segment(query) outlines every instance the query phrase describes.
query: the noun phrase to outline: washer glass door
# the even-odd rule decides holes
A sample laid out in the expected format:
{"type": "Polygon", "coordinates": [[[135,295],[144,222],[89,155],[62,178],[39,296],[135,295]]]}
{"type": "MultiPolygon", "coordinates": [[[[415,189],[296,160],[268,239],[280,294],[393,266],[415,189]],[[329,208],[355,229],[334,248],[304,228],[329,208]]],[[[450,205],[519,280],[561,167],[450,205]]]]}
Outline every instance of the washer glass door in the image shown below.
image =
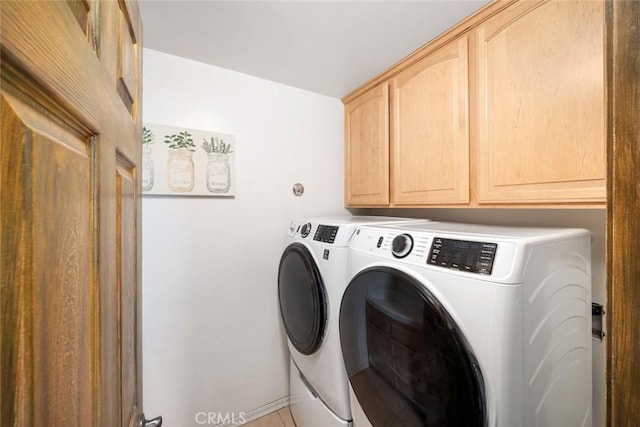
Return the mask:
{"type": "Polygon", "coordinates": [[[374,267],[359,273],[349,284],[343,298],[340,311],[340,340],[349,381],[360,406],[373,426],[389,425],[442,427],[465,426],[486,426],[487,420],[483,378],[478,364],[464,336],[440,302],[416,279],[400,271],[385,267],[374,267]]]}
{"type": "Polygon", "coordinates": [[[293,243],[286,248],[280,260],[278,279],[278,289],[281,317],[290,342],[301,353],[307,355],[314,353],[321,344],[324,333],[327,316],[326,297],[325,288],[318,268],[309,250],[303,245],[299,243],[293,243]]]}

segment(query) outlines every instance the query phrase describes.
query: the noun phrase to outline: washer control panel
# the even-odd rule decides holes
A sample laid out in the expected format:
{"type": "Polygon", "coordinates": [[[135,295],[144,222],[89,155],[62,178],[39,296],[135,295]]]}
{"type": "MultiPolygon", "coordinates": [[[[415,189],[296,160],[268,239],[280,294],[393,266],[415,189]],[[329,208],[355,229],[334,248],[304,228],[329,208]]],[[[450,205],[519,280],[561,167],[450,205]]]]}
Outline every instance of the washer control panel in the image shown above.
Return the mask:
{"type": "Polygon", "coordinates": [[[313,240],[328,243],[333,244],[337,235],[339,228],[338,226],[318,225],[318,226],[314,235],[313,240]]]}
{"type": "Polygon", "coordinates": [[[427,263],[433,265],[446,268],[480,274],[490,275],[492,271],[498,244],[494,243],[459,240],[448,239],[434,236],[427,262],[427,263]]]}

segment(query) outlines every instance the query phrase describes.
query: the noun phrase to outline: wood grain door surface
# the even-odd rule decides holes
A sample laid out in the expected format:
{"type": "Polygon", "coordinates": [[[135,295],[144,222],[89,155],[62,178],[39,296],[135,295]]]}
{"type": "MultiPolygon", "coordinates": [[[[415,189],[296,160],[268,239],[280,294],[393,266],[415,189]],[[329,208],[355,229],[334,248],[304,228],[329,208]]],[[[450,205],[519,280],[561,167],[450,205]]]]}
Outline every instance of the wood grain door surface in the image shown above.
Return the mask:
{"type": "Polygon", "coordinates": [[[5,426],[106,426],[139,426],[144,420],[142,412],[140,294],[140,202],[141,124],[140,117],[141,23],[137,5],[134,1],[69,0],[65,1],[1,1],[1,101],[0,190],[2,206],[0,219],[1,317],[2,372],[1,383],[1,424],[5,426]]]}
{"type": "Polygon", "coordinates": [[[369,90],[345,106],[345,206],[386,206],[389,202],[389,93],[388,84],[385,82],[369,90]]]}
{"type": "Polygon", "coordinates": [[[402,71],[391,80],[391,205],[416,205],[469,203],[469,93],[468,70],[468,38],[464,36],[451,41],[412,66],[402,71]]]}
{"type": "Polygon", "coordinates": [[[604,202],[606,195],[606,154],[604,52],[604,3],[600,1],[569,2],[563,1],[524,1],[515,3],[480,25],[476,31],[478,64],[478,199],[479,203],[538,202],[604,202]]]}

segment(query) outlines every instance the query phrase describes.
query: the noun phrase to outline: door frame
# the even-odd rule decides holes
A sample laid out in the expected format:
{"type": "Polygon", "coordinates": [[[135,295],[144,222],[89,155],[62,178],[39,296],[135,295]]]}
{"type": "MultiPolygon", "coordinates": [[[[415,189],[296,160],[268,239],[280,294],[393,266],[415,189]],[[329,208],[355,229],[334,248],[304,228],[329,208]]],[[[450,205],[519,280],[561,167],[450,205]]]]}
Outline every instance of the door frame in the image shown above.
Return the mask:
{"type": "Polygon", "coordinates": [[[640,145],[640,56],[637,51],[640,44],[640,1],[606,0],[606,31],[607,143],[607,251],[606,260],[607,282],[607,427],[634,425],[640,417],[640,311],[640,256],[640,145]]]}

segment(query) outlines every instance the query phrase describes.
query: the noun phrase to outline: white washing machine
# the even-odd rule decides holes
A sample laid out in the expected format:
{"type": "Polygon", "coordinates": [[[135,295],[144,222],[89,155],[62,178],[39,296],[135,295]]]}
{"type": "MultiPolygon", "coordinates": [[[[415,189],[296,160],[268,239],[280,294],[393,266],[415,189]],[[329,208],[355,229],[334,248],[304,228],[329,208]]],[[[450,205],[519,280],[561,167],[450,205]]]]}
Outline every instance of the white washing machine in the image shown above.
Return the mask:
{"type": "Polygon", "coordinates": [[[352,420],[349,402],[348,383],[341,355],[338,328],[338,311],[348,273],[348,245],[357,227],[365,224],[425,222],[413,219],[378,217],[331,217],[295,220],[291,222],[288,232],[288,242],[279,262],[278,289],[281,317],[287,334],[291,358],[290,377],[291,411],[298,427],[325,427],[350,425],[352,420]]]}
{"type": "Polygon", "coordinates": [[[592,426],[591,297],[590,232],[579,229],[535,229],[432,222],[420,225],[359,227],[350,244],[350,278],[340,307],[339,326],[342,352],[348,377],[354,426],[466,426],[528,427],[533,426],[592,426]]]}

